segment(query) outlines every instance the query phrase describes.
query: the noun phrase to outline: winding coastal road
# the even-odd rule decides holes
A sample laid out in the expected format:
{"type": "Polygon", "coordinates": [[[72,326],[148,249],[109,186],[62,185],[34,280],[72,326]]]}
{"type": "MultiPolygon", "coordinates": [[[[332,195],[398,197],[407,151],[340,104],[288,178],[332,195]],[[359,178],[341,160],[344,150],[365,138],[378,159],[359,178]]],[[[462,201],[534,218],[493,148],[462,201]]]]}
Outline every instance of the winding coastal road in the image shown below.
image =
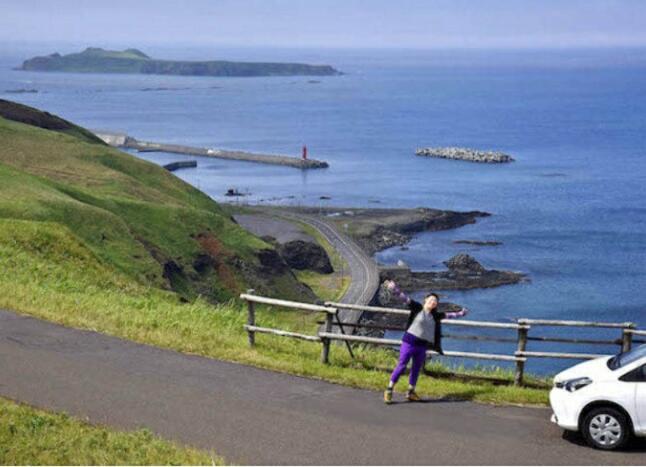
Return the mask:
{"type": "MultiPolygon", "coordinates": [[[[374,260],[368,255],[348,236],[338,231],[334,224],[322,218],[285,208],[264,207],[254,209],[255,213],[240,213],[234,215],[234,219],[244,228],[258,236],[270,235],[282,243],[293,240],[317,241],[312,237],[304,233],[300,224],[305,224],[314,229],[340,254],[347,264],[350,277],[350,283],[344,295],[338,300],[343,303],[369,305],[379,289],[379,271],[374,260]]],[[[362,312],[353,310],[340,310],[339,314],[342,321],[350,323],[357,323],[361,316],[362,312]]]]}
{"type": "Polygon", "coordinates": [[[161,436],[223,455],[230,464],[300,465],[482,464],[561,465],[569,464],[636,465],[644,463],[646,448],[643,442],[624,452],[608,453],[581,446],[577,439],[562,439],[561,431],[549,422],[550,410],[543,408],[498,407],[459,401],[454,399],[384,405],[379,392],[362,390],[147,346],[93,332],[74,329],[0,310],[0,395],[45,409],[63,411],[91,422],[126,429],[147,427],[161,436]]]}
{"type": "Polygon", "coordinates": [[[345,260],[349,266],[351,278],[351,283],[340,301],[344,303],[361,304],[366,305],[371,302],[379,287],[379,272],[375,261],[369,256],[348,236],[339,232],[333,224],[327,221],[308,215],[292,212],[281,212],[280,216],[306,223],[320,232],[345,260]]]}
{"type": "MultiPolygon", "coordinates": [[[[345,260],[350,271],[351,283],[339,302],[351,304],[367,305],[371,302],[378,290],[380,285],[378,268],[374,260],[369,256],[348,236],[339,232],[332,223],[316,217],[292,211],[280,210],[277,215],[284,218],[302,222],[316,229],[336,250],[345,260]]],[[[360,319],[363,312],[354,310],[339,310],[339,317],[342,322],[356,324],[360,319]]]]}

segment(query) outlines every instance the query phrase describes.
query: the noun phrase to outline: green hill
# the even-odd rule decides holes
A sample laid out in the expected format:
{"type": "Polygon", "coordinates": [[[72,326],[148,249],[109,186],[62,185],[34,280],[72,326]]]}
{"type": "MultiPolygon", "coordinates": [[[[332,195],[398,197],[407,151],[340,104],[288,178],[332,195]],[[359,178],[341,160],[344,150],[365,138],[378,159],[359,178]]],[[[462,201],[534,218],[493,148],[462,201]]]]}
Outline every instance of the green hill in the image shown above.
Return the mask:
{"type": "Polygon", "coordinates": [[[26,106],[0,100],[0,231],[11,231],[11,235],[1,237],[34,253],[50,251],[54,256],[81,258],[84,266],[108,274],[109,270],[119,277],[141,285],[175,292],[184,300],[190,301],[200,295],[213,302],[225,300],[250,287],[268,295],[313,298],[311,290],[299,282],[272,247],[240,228],[213,200],[158,166],[107,146],[87,131],[62,119],[26,106]]]}
{"type": "Polygon", "coordinates": [[[201,76],[238,76],[242,77],[255,76],[317,76],[336,75],[340,73],[329,65],[313,65],[298,63],[242,62],[216,60],[212,61],[177,61],[153,59],[139,50],[130,48],[123,51],[113,51],[90,47],[81,52],[64,55],[57,53],[46,56],[35,57],[24,61],[20,69],[30,71],[86,72],[105,73],[153,74],[170,75],[201,76]]]}

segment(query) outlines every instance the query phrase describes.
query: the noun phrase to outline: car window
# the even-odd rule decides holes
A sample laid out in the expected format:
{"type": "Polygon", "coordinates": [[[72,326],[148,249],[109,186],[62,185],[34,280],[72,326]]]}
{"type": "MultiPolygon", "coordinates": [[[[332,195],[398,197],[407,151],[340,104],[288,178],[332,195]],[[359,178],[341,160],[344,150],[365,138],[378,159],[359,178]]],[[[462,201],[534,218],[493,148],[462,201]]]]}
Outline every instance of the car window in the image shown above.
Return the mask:
{"type": "Polygon", "coordinates": [[[608,361],[608,366],[611,370],[615,370],[621,368],[642,358],[646,358],[646,345],[642,345],[629,351],[615,356],[608,361]]]}
{"type": "Polygon", "coordinates": [[[621,381],[630,382],[646,382],[646,364],[645,364],[627,373],[620,378],[621,381]]]}

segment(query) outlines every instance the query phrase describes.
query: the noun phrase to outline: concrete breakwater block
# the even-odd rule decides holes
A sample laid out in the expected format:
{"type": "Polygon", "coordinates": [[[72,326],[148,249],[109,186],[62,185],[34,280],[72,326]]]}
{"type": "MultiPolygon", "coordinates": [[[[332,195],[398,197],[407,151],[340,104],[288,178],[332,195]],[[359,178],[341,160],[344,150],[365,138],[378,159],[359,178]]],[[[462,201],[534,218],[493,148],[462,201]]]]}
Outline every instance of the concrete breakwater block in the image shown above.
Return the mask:
{"type": "Polygon", "coordinates": [[[429,147],[425,148],[420,148],[415,151],[417,156],[431,157],[482,163],[505,163],[512,162],[515,160],[509,155],[501,152],[476,150],[468,148],[450,147],[429,147]]]}

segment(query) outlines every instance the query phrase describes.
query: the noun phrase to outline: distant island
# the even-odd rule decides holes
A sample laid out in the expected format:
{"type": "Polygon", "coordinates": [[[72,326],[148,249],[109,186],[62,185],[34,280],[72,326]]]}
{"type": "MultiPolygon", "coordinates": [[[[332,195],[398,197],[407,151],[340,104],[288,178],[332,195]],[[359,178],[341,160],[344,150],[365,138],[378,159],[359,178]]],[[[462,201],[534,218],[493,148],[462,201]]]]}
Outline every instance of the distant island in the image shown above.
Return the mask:
{"type": "Polygon", "coordinates": [[[511,156],[500,152],[486,151],[481,151],[468,148],[450,147],[431,147],[427,148],[421,148],[416,150],[416,155],[420,156],[440,158],[483,163],[504,163],[513,162],[514,160],[511,156]]]}
{"type": "Polygon", "coordinates": [[[154,59],[139,50],[132,48],[121,51],[114,51],[91,47],[81,52],[64,55],[57,53],[46,56],[35,57],[24,61],[19,70],[32,71],[92,73],[146,74],[169,75],[235,77],[276,76],[329,76],[342,74],[337,70],[329,65],[313,65],[297,63],[242,62],[216,60],[212,61],[181,61],[154,59]]]}

